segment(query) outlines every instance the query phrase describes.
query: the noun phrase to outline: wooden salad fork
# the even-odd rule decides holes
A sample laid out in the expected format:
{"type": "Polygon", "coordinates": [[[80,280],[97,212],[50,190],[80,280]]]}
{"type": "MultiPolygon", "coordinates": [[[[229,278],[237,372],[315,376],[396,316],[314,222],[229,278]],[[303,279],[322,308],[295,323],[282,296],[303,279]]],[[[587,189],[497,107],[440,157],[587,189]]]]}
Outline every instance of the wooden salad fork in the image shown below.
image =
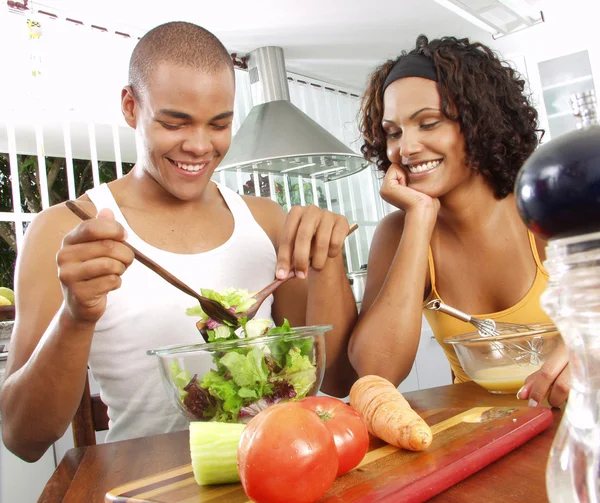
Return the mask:
{"type": "MultiPolygon", "coordinates": [[[[245,317],[249,320],[254,317],[264,301],[280,286],[296,276],[294,271],[291,271],[285,279],[276,279],[264,288],[252,296],[256,301],[248,310],[243,312],[233,314],[239,319],[245,317]]],[[[350,227],[346,236],[347,237],[349,236],[358,229],[358,224],[354,223],[350,227]]]]}
{"type": "MultiPolygon", "coordinates": [[[[198,293],[151,259],[138,250],[126,241],[123,243],[133,251],[135,258],[141,263],[150,269],[176,288],[198,300],[203,311],[211,318],[217,321],[230,325],[238,326],[238,317],[232,313],[216,301],[203,296],[198,293]]],[[[64,203],[73,213],[83,220],[87,220],[95,218],[75,202],[69,200],[64,203]]]]}

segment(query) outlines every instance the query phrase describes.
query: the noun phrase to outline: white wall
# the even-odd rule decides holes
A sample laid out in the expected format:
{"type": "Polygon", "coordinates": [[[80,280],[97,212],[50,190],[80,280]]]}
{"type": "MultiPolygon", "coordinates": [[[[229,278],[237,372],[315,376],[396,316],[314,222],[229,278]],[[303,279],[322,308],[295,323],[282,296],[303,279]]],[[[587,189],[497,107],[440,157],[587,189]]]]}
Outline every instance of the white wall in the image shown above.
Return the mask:
{"type": "Polygon", "coordinates": [[[600,19],[600,0],[545,0],[542,6],[545,22],[535,26],[499,39],[490,41],[480,40],[500,52],[505,59],[513,60],[519,69],[525,68],[531,88],[540,116],[541,127],[548,130],[547,116],[544,108],[538,67],[538,63],[587,49],[597,90],[600,82],[600,40],[598,23],[600,19]]]}
{"type": "Polygon", "coordinates": [[[0,442],[0,502],[5,503],[27,503],[37,501],[45,486],[55,469],[55,462],[53,448],[49,449],[39,461],[35,463],[27,463],[14,455],[0,442]]]}
{"type": "Polygon", "coordinates": [[[545,22],[524,30],[501,38],[488,44],[498,50],[505,56],[510,56],[514,54],[523,54],[527,56],[548,58],[555,57],[584,49],[600,49],[600,42],[598,35],[598,23],[600,16],[600,2],[596,0],[546,0],[543,5],[543,10],[545,22]]]}

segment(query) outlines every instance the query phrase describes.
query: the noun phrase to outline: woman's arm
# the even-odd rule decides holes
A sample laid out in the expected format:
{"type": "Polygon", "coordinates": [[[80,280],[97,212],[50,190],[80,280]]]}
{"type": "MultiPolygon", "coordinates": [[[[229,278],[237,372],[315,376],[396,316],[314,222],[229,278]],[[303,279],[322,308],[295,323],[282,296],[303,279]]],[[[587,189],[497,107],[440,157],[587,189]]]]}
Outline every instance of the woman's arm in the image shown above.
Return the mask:
{"type": "Polygon", "coordinates": [[[374,374],[381,376],[398,385],[406,378],[412,367],[420,339],[423,297],[427,285],[428,271],[428,248],[436,218],[424,211],[409,213],[395,212],[384,218],[377,228],[370,251],[366,288],[359,320],[350,339],[349,352],[350,361],[360,376],[374,374]]]}
{"type": "Polygon", "coordinates": [[[371,374],[379,375],[398,385],[404,380],[411,370],[420,338],[423,301],[428,279],[428,250],[440,205],[439,200],[430,197],[407,186],[406,174],[400,166],[392,164],[386,174],[381,190],[381,198],[404,211],[387,215],[378,226],[371,247],[368,266],[367,283],[359,320],[351,336],[349,347],[349,359],[360,376],[371,374]]]}

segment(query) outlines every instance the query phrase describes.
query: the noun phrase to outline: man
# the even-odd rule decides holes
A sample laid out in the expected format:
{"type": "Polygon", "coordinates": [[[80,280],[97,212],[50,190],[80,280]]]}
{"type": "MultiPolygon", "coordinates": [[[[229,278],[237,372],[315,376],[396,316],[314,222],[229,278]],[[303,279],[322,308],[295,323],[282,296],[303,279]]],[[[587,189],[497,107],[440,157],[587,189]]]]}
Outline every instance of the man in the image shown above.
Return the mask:
{"type": "Polygon", "coordinates": [[[106,440],[118,440],[185,428],[186,422],[166,400],[155,359],[145,355],[146,350],[169,344],[202,342],[193,322],[183,311],[196,302],[138,263],[123,242],[127,240],[195,289],[237,287],[255,291],[293,269],[298,277],[282,286],[258,314],[258,318],[271,316],[278,325],[287,317],[292,326],[329,323],[336,326],[327,336],[327,368],[323,391],[345,397],[354,377],[346,352],[348,338],[357,313],[345,275],[340,251],[349,226],[345,218],[314,207],[294,208],[288,216],[271,200],[241,196],[209,180],[230,146],[234,96],[234,72],[229,54],[215,36],[194,24],[178,22],[161,25],[142,37],[131,56],[129,82],[122,92],[122,110],[126,121],[136,132],[138,159],[131,173],[120,179],[87,192],[77,203],[98,218],[82,222],[62,204],[43,211],[29,227],[16,269],[17,315],[4,384],[0,392],[4,445],[27,461],[35,461],[65,432],[77,409],[85,382],[88,362],[109,408],[110,430],[106,440]]]}

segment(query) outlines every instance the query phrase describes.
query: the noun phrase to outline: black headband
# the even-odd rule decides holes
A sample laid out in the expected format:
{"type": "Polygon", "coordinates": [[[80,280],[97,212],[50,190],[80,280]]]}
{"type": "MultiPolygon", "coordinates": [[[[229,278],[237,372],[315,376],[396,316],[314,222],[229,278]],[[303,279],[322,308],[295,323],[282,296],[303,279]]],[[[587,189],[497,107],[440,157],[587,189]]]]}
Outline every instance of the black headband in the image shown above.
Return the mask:
{"type": "Polygon", "coordinates": [[[425,56],[418,54],[409,54],[404,56],[403,56],[394,64],[383,85],[382,92],[385,92],[386,88],[396,80],[407,77],[419,77],[438,82],[436,69],[431,60],[425,56]]]}

